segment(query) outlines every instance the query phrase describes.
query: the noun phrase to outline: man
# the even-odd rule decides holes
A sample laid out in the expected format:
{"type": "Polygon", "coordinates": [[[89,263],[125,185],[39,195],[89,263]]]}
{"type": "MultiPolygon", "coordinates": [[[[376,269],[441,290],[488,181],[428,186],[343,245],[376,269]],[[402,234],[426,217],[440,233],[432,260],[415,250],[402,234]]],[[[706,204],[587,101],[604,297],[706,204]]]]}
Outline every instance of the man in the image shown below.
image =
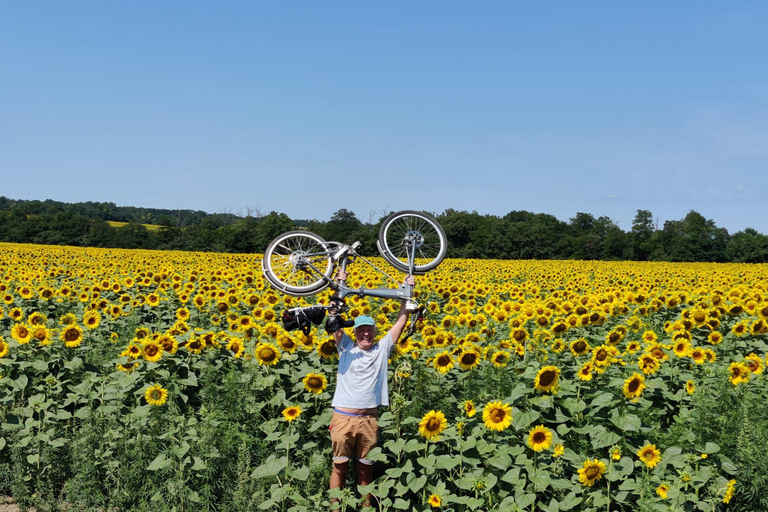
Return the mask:
{"type": "MultiPolygon", "coordinates": [[[[330,426],[333,454],[333,468],[330,480],[330,489],[343,487],[350,460],[354,455],[357,459],[358,485],[366,485],[372,482],[373,462],[365,458],[368,453],[376,444],[378,435],[377,407],[389,405],[387,376],[389,354],[404,330],[408,318],[407,301],[403,300],[396,320],[391,329],[379,342],[375,344],[376,324],[370,316],[358,316],[354,323],[355,344],[340,327],[340,322],[327,322],[326,327],[333,336],[339,355],[339,366],[336,387],[332,404],[334,412],[330,426]]],[[[412,287],[415,283],[414,276],[409,276],[404,282],[412,287]]],[[[339,270],[337,280],[346,280],[347,273],[339,270]]],[[[370,497],[368,495],[365,506],[369,505],[370,497]]]]}

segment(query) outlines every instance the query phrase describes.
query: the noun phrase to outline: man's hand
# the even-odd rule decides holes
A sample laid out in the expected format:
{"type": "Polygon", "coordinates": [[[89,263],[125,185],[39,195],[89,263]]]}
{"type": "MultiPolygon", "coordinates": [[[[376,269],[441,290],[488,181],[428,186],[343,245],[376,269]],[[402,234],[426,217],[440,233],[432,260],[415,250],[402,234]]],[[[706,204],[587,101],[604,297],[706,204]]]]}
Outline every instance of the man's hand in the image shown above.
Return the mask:
{"type": "Polygon", "coordinates": [[[342,270],[338,270],[335,278],[337,282],[341,281],[345,281],[347,278],[347,274],[346,272],[342,270]]]}

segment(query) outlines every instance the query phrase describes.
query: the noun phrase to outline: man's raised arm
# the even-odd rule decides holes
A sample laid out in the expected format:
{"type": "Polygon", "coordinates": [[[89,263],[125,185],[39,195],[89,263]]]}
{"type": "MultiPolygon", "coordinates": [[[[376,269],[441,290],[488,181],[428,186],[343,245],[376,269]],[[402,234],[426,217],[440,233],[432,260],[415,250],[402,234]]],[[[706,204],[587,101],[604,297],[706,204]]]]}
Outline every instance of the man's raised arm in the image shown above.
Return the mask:
{"type": "MultiPolygon", "coordinates": [[[[396,320],[389,332],[392,338],[393,343],[397,343],[407,323],[409,310],[408,312],[406,308],[408,300],[402,300],[400,309],[396,320]]],[[[414,276],[408,276],[404,282],[413,287],[415,284],[415,280],[414,276]]]]}

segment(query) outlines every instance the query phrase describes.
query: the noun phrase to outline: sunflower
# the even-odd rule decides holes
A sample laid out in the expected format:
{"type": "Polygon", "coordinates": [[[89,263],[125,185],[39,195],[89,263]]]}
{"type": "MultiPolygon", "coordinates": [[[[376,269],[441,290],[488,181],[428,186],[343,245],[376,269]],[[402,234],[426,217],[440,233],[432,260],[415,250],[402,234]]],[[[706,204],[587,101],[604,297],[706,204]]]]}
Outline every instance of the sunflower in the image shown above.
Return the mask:
{"type": "Polygon", "coordinates": [[[510,335],[513,340],[519,343],[523,343],[528,337],[528,332],[523,328],[516,328],[511,331],[510,335]]]}
{"type": "Polygon", "coordinates": [[[139,363],[135,362],[131,362],[134,360],[130,359],[130,357],[128,362],[124,364],[123,363],[119,363],[116,365],[118,370],[128,373],[128,372],[132,372],[135,368],[139,366],[139,363]]]}
{"type": "Polygon", "coordinates": [[[566,345],[562,338],[558,338],[553,341],[553,342],[551,346],[551,350],[556,353],[561,353],[566,347],[566,345]]]}
{"type": "Polygon", "coordinates": [[[621,459],[621,449],[617,446],[611,450],[611,456],[612,460],[616,460],[617,461],[621,459]]]}
{"type": "Polygon", "coordinates": [[[578,370],[577,375],[578,378],[583,381],[588,381],[592,380],[594,367],[592,363],[588,361],[578,370]]]}
{"type": "Polygon", "coordinates": [[[9,344],[5,342],[3,338],[0,335],[0,358],[4,357],[8,354],[9,350],[9,344]]]}
{"type": "Polygon", "coordinates": [[[685,385],[686,392],[690,395],[694,393],[696,388],[694,381],[690,380],[688,380],[685,385]]]}
{"type": "Polygon", "coordinates": [[[292,353],[297,349],[297,342],[287,334],[283,334],[278,337],[277,342],[281,349],[287,352],[292,353]]]}
{"type": "Polygon", "coordinates": [[[649,344],[653,344],[653,343],[657,342],[658,338],[657,334],[653,331],[647,330],[643,332],[642,337],[643,341],[649,344]]]}
{"type": "Polygon", "coordinates": [[[722,342],[723,340],[723,334],[718,331],[712,331],[708,336],[708,342],[712,344],[712,345],[716,345],[722,342]]]}
{"type": "Polygon", "coordinates": [[[476,349],[470,348],[462,351],[457,358],[459,366],[464,370],[471,370],[477,366],[480,362],[480,355],[476,349]]]}
{"type": "Polygon", "coordinates": [[[750,372],[749,368],[745,363],[741,362],[732,362],[729,367],[730,381],[734,386],[744,383],[748,381],[750,376],[750,372]]]}
{"type": "Polygon", "coordinates": [[[323,392],[326,388],[328,383],[326,378],[323,374],[315,373],[308,373],[304,378],[302,382],[305,390],[314,394],[319,394],[323,392]]]}
{"type": "Polygon", "coordinates": [[[281,412],[286,421],[291,422],[297,419],[301,415],[302,411],[301,407],[297,405],[298,406],[291,406],[286,408],[281,412]]]}
{"type": "Polygon", "coordinates": [[[485,425],[489,430],[502,431],[509,427],[512,421],[511,408],[508,404],[497,401],[494,402],[489,402],[484,408],[482,416],[485,425]]]}
{"type": "Polygon", "coordinates": [[[276,365],[280,358],[280,350],[274,345],[270,343],[262,342],[255,348],[255,355],[260,365],[276,365]]]}
{"type": "Polygon", "coordinates": [[[80,345],[83,339],[83,332],[81,328],[75,324],[70,324],[62,329],[59,335],[60,340],[68,347],[72,348],[76,347],[80,345]]]}
{"type": "Polygon", "coordinates": [[[32,338],[38,341],[39,345],[50,345],[52,342],[52,334],[54,333],[43,325],[37,325],[32,331],[32,338]]]}
{"type": "Polygon", "coordinates": [[[12,308],[8,313],[8,316],[13,320],[17,322],[18,322],[22,319],[24,315],[22,310],[18,307],[14,307],[16,308],[12,308]]]}
{"type": "Polygon", "coordinates": [[[47,320],[46,316],[39,312],[33,312],[28,318],[28,322],[30,326],[41,326],[45,324],[47,320]]]}
{"type": "Polygon", "coordinates": [[[100,312],[93,310],[87,310],[83,315],[83,324],[90,330],[97,328],[100,324],[102,318],[100,312]]]}
{"type": "Polygon", "coordinates": [[[733,496],[735,488],[736,483],[736,479],[732,479],[727,483],[723,499],[723,503],[725,504],[729,503],[733,496]]]}
{"type": "Polygon", "coordinates": [[[564,453],[565,449],[563,445],[559,443],[554,446],[553,451],[553,457],[556,458],[561,457],[564,453]]]}
{"type": "Polygon", "coordinates": [[[637,454],[641,461],[645,463],[648,468],[654,468],[661,460],[661,452],[656,448],[655,444],[648,443],[638,450],[637,454]]]}
{"type": "Polygon", "coordinates": [[[579,480],[582,484],[582,485],[590,487],[597,481],[601,479],[606,470],[606,465],[598,459],[588,459],[584,461],[582,468],[578,470],[579,480]]]}
{"type": "Polygon", "coordinates": [[[149,387],[145,392],[144,396],[148,404],[155,406],[159,406],[163,405],[167,402],[168,396],[168,391],[164,388],[158,384],[153,384],[155,385],[149,387]]]}
{"type": "Polygon", "coordinates": [[[664,349],[664,346],[658,343],[655,343],[648,346],[646,350],[646,353],[650,354],[660,362],[666,361],[670,358],[664,349]]]}
{"type": "Polygon", "coordinates": [[[32,338],[32,333],[29,329],[27,325],[23,323],[14,324],[11,330],[11,335],[12,339],[16,340],[20,345],[26,344],[30,342],[32,338]]]}
{"type": "Polygon", "coordinates": [[[242,340],[236,337],[232,337],[227,343],[226,348],[232,352],[234,358],[241,358],[245,351],[245,347],[242,340]]]}
{"type": "Polygon", "coordinates": [[[142,345],[142,356],[146,361],[151,362],[155,362],[161,359],[163,353],[163,349],[162,345],[155,340],[151,340],[142,345]]]}
{"type": "Polygon", "coordinates": [[[133,359],[137,359],[141,356],[142,350],[141,352],[141,347],[133,343],[132,343],[119,355],[126,356],[133,359]]]}
{"type": "Polygon", "coordinates": [[[188,352],[195,354],[200,354],[205,349],[206,345],[205,339],[197,334],[192,334],[189,339],[184,346],[188,352]]]}
{"type": "Polygon", "coordinates": [[[674,354],[678,357],[684,357],[689,355],[692,349],[692,348],[688,340],[677,340],[673,346],[673,350],[674,354]]]}
{"type": "Polygon", "coordinates": [[[317,351],[319,355],[323,358],[329,359],[338,356],[338,351],[337,347],[335,343],[331,338],[321,343],[318,343],[317,347],[317,351]]]}
{"type": "Polygon", "coordinates": [[[763,362],[761,358],[754,353],[750,353],[749,355],[744,357],[744,362],[748,367],[751,374],[762,374],[764,370],[763,362]]]}
{"type": "Polygon", "coordinates": [[[638,360],[638,367],[642,370],[644,374],[648,375],[654,373],[658,371],[661,365],[659,361],[653,355],[649,354],[643,354],[638,360]]]}
{"type": "Polygon", "coordinates": [[[428,499],[427,502],[431,507],[436,508],[440,508],[442,505],[442,499],[439,495],[435,494],[431,494],[428,499]]]}
{"type": "Polygon", "coordinates": [[[551,430],[542,425],[538,425],[530,430],[527,441],[528,446],[535,452],[540,452],[549,449],[552,444],[552,438],[553,436],[551,430]]]}
{"type": "Polygon", "coordinates": [[[510,355],[509,352],[501,350],[496,350],[491,357],[491,361],[494,367],[498,368],[505,367],[508,363],[510,359],[510,355]]]}
{"type": "Polygon", "coordinates": [[[545,366],[539,370],[535,378],[534,383],[535,389],[544,392],[550,392],[554,394],[557,392],[560,370],[557,366],[545,366]]]}
{"type": "Polygon", "coordinates": [[[624,381],[623,392],[624,396],[628,399],[634,399],[640,397],[646,386],[644,383],[645,381],[643,374],[635,372],[633,375],[624,381]]]}
{"type": "Polygon", "coordinates": [[[431,410],[423,416],[419,424],[419,434],[429,440],[439,435],[447,426],[447,421],[443,413],[440,411],[431,410]]]}
{"type": "Polygon", "coordinates": [[[662,483],[656,489],[656,493],[659,497],[663,499],[667,499],[668,495],[666,494],[668,493],[670,488],[668,484],[662,483]]]}
{"type": "Polygon", "coordinates": [[[575,356],[580,356],[584,355],[590,351],[590,347],[587,341],[583,338],[571,342],[569,349],[571,353],[575,356]]]}
{"type": "Polygon", "coordinates": [[[453,359],[448,351],[444,351],[436,355],[433,360],[433,365],[436,370],[441,373],[447,373],[453,367],[454,363],[453,359]]]}
{"type": "Polygon", "coordinates": [[[178,342],[174,336],[170,334],[166,333],[161,335],[157,338],[157,341],[161,346],[164,352],[167,352],[171,354],[175,354],[178,350],[178,342]]]}
{"type": "Polygon", "coordinates": [[[463,409],[467,417],[471,418],[472,417],[477,413],[476,409],[472,400],[466,400],[463,405],[463,409]]]}

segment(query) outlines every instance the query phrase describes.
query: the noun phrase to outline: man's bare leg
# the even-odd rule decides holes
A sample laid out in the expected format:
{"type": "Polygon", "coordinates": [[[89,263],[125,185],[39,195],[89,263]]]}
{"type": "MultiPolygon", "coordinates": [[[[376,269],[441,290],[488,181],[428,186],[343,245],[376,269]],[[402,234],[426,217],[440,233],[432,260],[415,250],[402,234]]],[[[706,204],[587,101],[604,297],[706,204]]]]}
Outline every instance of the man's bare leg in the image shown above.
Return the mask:
{"type": "MultiPolygon", "coordinates": [[[[373,464],[366,464],[358,463],[358,484],[363,486],[371,483],[373,479],[373,464]]],[[[364,498],[363,507],[370,507],[372,495],[369,492],[364,498]]]]}
{"type": "MultiPolygon", "coordinates": [[[[334,462],[332,472],[330,478],[330,489],[343,488],[346,478],[349,462],[338,463],[334,462]]],[[[331,509],[338,508],[338,499],[331,499],[331,509]]]]}

